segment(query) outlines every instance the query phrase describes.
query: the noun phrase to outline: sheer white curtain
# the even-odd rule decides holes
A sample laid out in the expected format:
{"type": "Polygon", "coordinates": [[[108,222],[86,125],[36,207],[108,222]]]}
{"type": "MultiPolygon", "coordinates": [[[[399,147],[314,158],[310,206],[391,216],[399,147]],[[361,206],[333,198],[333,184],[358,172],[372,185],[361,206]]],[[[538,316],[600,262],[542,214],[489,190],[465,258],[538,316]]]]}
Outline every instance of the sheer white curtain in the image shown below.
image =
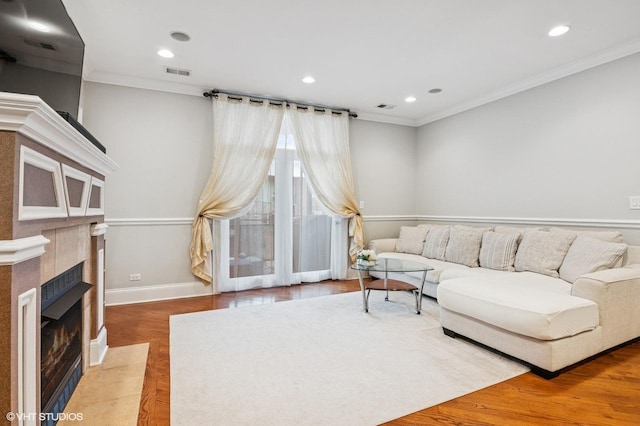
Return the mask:
{"type": "Polygon", "coordinates": [[[217,271],[216,281],[221,292],[290,285],[305,282],[316,282],[339,277],[337,270],[347,264],[346,254],[348,248],[347,221],[334,215],[325,208],[312,190],[306,173],[297,155],[293,136],[289,130],[288,121],[285,115],[272,167],[262,189],[249,210],[243,216],[227,221],[216,221],[216,232],[220,232],[220,238],[216,240],[216,247],[220,244],[221,266],[217,271]],[[333,256],[338,244],[342,245],[337,249],[341,256],[333,256]]]}
{"type": "Polygon", "coordinates": [[[334,258],[336,278],[346,278],[349,258],[354,263],[357,251],[363,248],[363,224],[356,200],[349,145],[349,118],[347,112],[334,112],[328,109],[320,111],[310,107],[300,107],[292,104],[287,112],[296,145],[296,149],[313,188],[322,204],[335,215],[349,220],[348,230],[349,244],[348,257],[345,250],[339,251],[341,243],[340,237],[335,238],[336,249],[334,258]]]}
{"type": "MultiPolygon", "coordinates": [[[[255,101],[245,97],[241,99],[232,98],[221,93],[217,98],[213,98],[213,135],[214,155],[211,175],[201,195],[192,229],[192,240],[190,250],[192,272],[206,283],[212,282],[211,267],[209,255],[213,248],[213,240],[209,219],[227,219],[242,215],[261,189],[269,170],[275,152],[284,110],[283,105],[274,105],[267,101],[255,101]]],[[[214,253],[213,266],[214,270],[220,267],[219,253],[214,253]]]]}

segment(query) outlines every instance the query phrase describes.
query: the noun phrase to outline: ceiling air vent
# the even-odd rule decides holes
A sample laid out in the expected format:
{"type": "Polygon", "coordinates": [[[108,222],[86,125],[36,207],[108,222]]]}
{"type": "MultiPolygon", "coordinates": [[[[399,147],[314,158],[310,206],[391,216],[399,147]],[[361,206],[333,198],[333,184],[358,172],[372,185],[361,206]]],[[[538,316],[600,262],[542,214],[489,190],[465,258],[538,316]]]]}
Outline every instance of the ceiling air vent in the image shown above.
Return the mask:
{"type": "Polygon", "coordinates": [[[48,42],[43,42],[35,40],[25,38],[24,41],[27,45],[37,48],[39,48],[52,51],[58,51],[57,47],[53,44],[48,42]]]}
{"type": "Polygon", "coordinates": [[[175,75],[186,76],[186,77],[190,76],[191,71],[190,70],[167,67],[164,67],[166,73],[175,75]]]}
{"type": "Polygon", "coordinates": [[[380,104],[376,106],[378,107],[377,108],[390,110],[396,107],[396,105],[384,104],[380,104]]]}

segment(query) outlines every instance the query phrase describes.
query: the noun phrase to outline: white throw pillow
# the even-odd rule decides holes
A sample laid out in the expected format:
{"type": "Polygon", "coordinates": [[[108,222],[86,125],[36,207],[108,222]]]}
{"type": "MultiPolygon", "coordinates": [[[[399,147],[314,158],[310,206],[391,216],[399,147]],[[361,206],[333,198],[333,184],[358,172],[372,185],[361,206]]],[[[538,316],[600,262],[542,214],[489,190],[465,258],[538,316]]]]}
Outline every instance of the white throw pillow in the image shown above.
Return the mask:
{"type": "Polygon", "coordinates": [[[438,226],[430,229],[425,240],[422,256],[433,259],[444,260],[447,243],[449,239],[450,228],[446,226],[438,226]]]}
{"type": "Polygon", "coordinates": [[[569,249],[565,258],[559,270],[560,279],[573,283],[580,275],[614,267],[623,256],[627,248],[627,244],[614,242],[609,242],[583,235],[579,235],[575,240],[569,249]]]}
{"type": "Polygon", "coordinates": [[[515,270],[520,272],[525,271],[535,272],[553,277],[559,277],[558,271],[575,237],[572,233],[566,232],[526,231],[516,253],[515,266],[515,270]]]}
{"type": "Polygon", "coordinates": [[[401,226],[400,232],[395,251],[402,253],[421,254],[423,250],[426,234],[427,236],[428,229],[423,227],[419,227],[401,226]]]}
{"type": "Polygon", "coordinates": [[[479,256],[479,263],[481,267],[486,268],[504,271],[515,271],[514,263],[517,249],[521,234],[518,232],[509,233],[489,232],[485,232],[482,239],[481,248],[479,256]]]}
{"type": "Polygon", "coordinates": [[[479,267],[479,257],[481,241],[486,228],[475,228],[459,226],[454,226],[450,231],[449,239],[445,251],[445,261],[456,263],[472,267],[479,267]]]}

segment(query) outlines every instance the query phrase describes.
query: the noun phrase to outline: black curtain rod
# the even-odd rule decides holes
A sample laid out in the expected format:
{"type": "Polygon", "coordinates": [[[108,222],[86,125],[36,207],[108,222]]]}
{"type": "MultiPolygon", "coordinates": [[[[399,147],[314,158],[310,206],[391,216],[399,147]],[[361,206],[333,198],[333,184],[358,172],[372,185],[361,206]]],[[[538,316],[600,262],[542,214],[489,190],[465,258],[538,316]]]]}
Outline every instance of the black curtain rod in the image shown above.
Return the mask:
{"type": "Polygon", "coordinates": [[[293,101],[285,99],[268,97],[259,95],[255,95],[218,89],[214,89],[203,93],[203,96],[208,97],[213,97],[217,98],[217,94],[225,94],[231,97],[239,100],[244,97],[246,97],[262,101],[267,101],[279,105],[283,104],[288,107],[292,104],[295,104],[302,107],[311,108],[323,112],[327,109],[338,112],[347,112],[349,117],[353,118],[357,118],[357,114],[350,111],[349,109],[332,107],[324,105],[312,104],[304,102],[293,101]]]}

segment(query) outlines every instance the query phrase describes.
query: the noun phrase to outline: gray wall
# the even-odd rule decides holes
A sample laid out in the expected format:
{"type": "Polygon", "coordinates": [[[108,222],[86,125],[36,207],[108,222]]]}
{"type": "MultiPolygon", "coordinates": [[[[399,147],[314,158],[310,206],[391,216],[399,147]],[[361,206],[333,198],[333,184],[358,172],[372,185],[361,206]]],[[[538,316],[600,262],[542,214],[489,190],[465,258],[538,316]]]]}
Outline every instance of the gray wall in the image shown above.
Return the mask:
{"type": "Polygon", "coordinates": [[[107,235],[106,278],[106,289],[124,288],[134,286],[159,285],[195,281],[190,272],[188,253],[192,218],[195,212],[199,196],[210,173],[212,159],[211,132],[212,120],[209,101],[203,98],[86,82],[84,89],[84,125],[107,149],[107,153],[121,168],[107,178],[105,189],[105,219],[110,225],[107,235]],[[130,282],[128,276],[133,273],[142,274],[142,281],[130,282]]]}
{"type": "Polygon", "coordinates": [[[400,224],[411,223],[413,219],[402,220],[407,216],[412,218],[416,210],[416,152],[416,143],[417,129],[412,127],[360,120],[355,119],[350,122],[350,142],[353,171],[358,200],[364,202],[361,212],[365,220],[365,240],[397,235],[400,224]]]}
{"type": "MultiPolygon", "coordinates": [[[[530,222],[550,225],[617,224],[629,243],[640,244],[640,210],[629,210],[629,195],[640,195],[640,168],[636,167],[640,153],[640,55],[634,55],[418,128],[354,119],[350,125],[351,152],[357,199],[364,202],[365,240],[398,235],[399,225],[427,221],[465,221],[530,222]]],[[[211,106],[205,98],[86,82],[83,92],[84,125],[106,146],[108,154],[121,168],[106,180],[107,253],[107,289],[111,291],[154,287],[153,293],[141,293],[140,298],[156,298],[157,289],[197,281],[190,273],[188,252],[192,217],[211,166],[211,106]],[[143,275],[141,281],[128,281],[131,273],[143,275]]],[[[201,291],[200,284],[177,292],[201,291]]],[[[168,290],[166,297],[179,295],[168,290]]]]}
{"type": "MultiPolygon", "coordinates": [[[[418,184],[417,213],[428,216],[530,219],[541,223],[622,222],[627,224],[640,219],[640,210],[629,210],[629,196],[640,194],[640,53],[562,79],[448,118],[420,127],[417,138],[418,184]]],[[[624,225],[626,236],[638,245],[635,228],[624,225]]]]}
{"type": "MultiPolygon", "coordinates": [[[[189,248],[192,220],[199,196],[209,175],[212,159],[212,125],[210,101],[204,98],[87,82],[83,89],[83,123],[107,149],[107,154],[120,165],[120,169],[107,178],[105,193],[105,218],[110,227],[107,234],[106,290],[125,290],[131,288],[162,286],[198,281],[190,272],[189,248]],[[129,274],[142,274],[142,281],[129,281],[129,274]]],[[[376,237],[397,234],[399,225],[396,216],[410,214],[414,211],[416,128],[365,121],[351,120],[351,145],[357,197],[365,202],[364,216],[393,215],[390,221],[374,220],[365,224],[365,232],[376,237]]]]}

